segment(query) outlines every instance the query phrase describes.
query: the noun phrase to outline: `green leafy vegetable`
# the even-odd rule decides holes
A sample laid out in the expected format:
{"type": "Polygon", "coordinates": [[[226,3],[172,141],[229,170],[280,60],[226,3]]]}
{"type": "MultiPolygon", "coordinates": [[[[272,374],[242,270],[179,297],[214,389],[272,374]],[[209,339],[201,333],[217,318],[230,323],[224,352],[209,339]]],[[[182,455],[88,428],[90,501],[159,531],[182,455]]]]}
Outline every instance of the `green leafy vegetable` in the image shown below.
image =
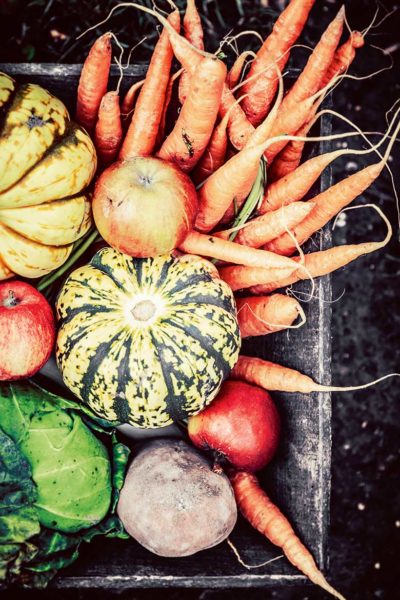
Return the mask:
{"type": "Polygon", "coordinates": [[[26,541],[40,532],[40,526],[37,514],[33,504],[36,500],[37,496],[36,488],[32,480],[29,464],[13,440],[0,430],[0,444],[1,448],[0,465],[0,580],[4,578],[8,567],[18,560],[21,554],[25,556],[32,556],[34,548],[26,541]]]}
{"type": "Polygon", "coordinates": [[[84,541],[89,542],[97,535],[124,538],[128,537],[114,511],[123,482],[129,451],[127,447],[118,442],[113,425],[95,417],[91,411],[74,402],[48,392],[32,382],[0,383],[0,582],[15,583],[24,587],[44,587],[60,568],[68,566],[77,558],[80,544],[84,541]]]}

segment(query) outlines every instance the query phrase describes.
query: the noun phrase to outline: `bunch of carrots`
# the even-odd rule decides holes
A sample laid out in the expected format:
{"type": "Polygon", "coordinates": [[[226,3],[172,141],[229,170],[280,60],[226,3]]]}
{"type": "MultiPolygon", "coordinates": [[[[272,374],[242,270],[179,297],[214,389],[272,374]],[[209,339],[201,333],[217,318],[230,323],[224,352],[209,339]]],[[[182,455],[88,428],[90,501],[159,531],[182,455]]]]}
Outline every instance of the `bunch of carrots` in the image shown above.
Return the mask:
{"type": "MultiPolygon", "coordinates": [[[[365,151],[343,149],[318,155],[301,163],[305,143],[322,139],[308,133],[324,111],[318,112],[322,101],[348,70],[357,52],[364,45],[364,35],[358,31],[344,32],[345,14],[343,7],[324,32],[294,84],[285,92],[282,74],[291,52],[306,23],[315,0],[291,0],[257,53],[242,52],[228,71],[223,60],[205,50],[202,24],[194,0],[188,0],[182,24],[179,12],[173,5],[168,18],[145,6],[129,2],[113,7],[130,6],[155,16],[163,27],[152,54],[145,79],[135,83],[121,100],[117,90],[107,92],[112,53],[112,33],[106,33],[96,40],[85,62],[79,83],[76,118],[93,137],[102,169],[116,161],[152,155],[175,163],[192,177],[198,191],[199,209],[194,229],[179,247],[180,251],[214,259],[220,276],[237,294],[238,318],[242,337],[265,335],[293,326],[299,315],[304,322],[304,312],[295,297],[275,292],[300,280],[313,280],[385,245],[391,236],[391,228],[383,241],[341,246],[305,254],[301,246],[371,185],[384,169],[399,128],[392,123],[387,133],[391,138],[384,155],[377,150],[386,139],[365,151]],[[348,153],[362,153],[377,151],[379,160],[309,199],[304,199],[323,171],[335,160],[348,153]],[[170,123],[171,103],[174,93],[179,99],[179,109],[170,123]]],[[[245,472],[231,472],[230,476],[239,507],[249,522],[283,550],[289,560],[313,581],[337,597],[342,598],[327,582],[283,515],[262,490],[255,476],[245,472]]],[[[261,359],[241,356],[231,375],[270,390],[304,393],[337,389],[318,384],[301,373],[261,359]]]]}

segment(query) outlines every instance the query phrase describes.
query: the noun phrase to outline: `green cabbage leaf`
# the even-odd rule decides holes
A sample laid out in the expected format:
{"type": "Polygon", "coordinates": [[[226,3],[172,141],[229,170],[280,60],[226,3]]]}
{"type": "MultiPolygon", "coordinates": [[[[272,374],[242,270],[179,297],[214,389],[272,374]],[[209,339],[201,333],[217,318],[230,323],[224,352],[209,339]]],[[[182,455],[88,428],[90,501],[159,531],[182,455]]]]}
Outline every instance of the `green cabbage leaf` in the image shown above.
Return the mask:
{"type": "Polygon", "coordinates": [[[119,492],[123,483],[129,452],[128,448],[117,440],[113,424],[98,418],[91,411],[72,401],[51,393],[31,381],[0,383],[0,581],[4,587],[13,584],[25,587],[45,587],[58,570],[69,565],[76,560],[82,542],[89,542],[96,536],[128,538],[115,512],[119,492]]]}

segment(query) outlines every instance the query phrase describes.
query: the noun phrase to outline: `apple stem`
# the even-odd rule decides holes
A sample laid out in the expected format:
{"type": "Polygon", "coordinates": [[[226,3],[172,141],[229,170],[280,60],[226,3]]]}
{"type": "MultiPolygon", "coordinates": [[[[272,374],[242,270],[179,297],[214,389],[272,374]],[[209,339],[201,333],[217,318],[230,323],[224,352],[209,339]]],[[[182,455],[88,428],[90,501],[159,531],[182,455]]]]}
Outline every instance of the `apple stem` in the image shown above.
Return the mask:
{"type": "Polygon", "coordinates": [[[8,293],[8,297],[4,300],[3,305],[7,307],[12,307],[16,306],[19,302],[19,301],[12,290],[10,289],[8,293]]]}
{"type": "Polygon", "coordinates": [[[221,458],[219,453],[218,452],[214,452],[214,460],[213,464],[212,471],[217,474],[221,474],[224,472],[222,467],[221,465],[220,458],[221,458]]]}

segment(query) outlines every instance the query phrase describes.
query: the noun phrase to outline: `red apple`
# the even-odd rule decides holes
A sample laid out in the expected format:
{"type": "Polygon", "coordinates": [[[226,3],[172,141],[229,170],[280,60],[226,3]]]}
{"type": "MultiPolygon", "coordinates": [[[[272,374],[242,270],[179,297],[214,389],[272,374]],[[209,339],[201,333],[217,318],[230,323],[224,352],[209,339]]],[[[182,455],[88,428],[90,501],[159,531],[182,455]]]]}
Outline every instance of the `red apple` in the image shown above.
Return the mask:
{"type": "Polygon", "coordinates": [[[190,178],[173,164],[155,157],[138,157],[131,160],[116,162],[103,172],[96,183],[92,205],[94,219],[99,232],[110,246],[128,255],[138,257],[149,257],[168,253],[179,246],[193,227],[198,205],[196,191],[190,178]]]}
{"type": "Polygon", "coordinates": [[[13,380],[32,376],[43,366],[50,356],[55,340],[55,323],[51,307],[44,296],[32,286],[22,281],[8,281],[0,284],[0,380],[13,380]]]}
{"type": "Polygon", "coordinates": [[[270,395],[264,389],[239,381],[228,380],[223,384],[219,393],[213,401],[201,412],[189,418],[188,423],[188,432],[191,440],[199,449],[211,449],[224,456],[235,468],[250,471],[256,471],[264,467],[272,458],[278,446],[280,430],[280,421],[278,412],[270,395]]]}

